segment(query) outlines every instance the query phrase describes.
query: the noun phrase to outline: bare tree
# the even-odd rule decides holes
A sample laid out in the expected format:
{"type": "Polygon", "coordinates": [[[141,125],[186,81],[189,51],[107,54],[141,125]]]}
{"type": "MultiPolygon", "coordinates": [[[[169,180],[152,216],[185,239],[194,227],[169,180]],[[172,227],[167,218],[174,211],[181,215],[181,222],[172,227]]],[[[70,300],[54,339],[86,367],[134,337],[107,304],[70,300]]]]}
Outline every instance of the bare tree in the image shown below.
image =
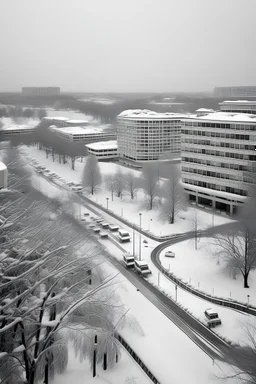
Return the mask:
{"type": "Polygon", "coordinates": [[[158,168],[151,164],[143,167],[143,187],[146,197],[148,203],[148,207],[150,211],[151,209],[152,211],[155,200],[159,194],[158,179],[158,168]]]}
{"type": "Polygon", "coordinates": [[[126,188],[126,189],[130,195],[131,199],[133,200],[135,196],[138,189],[138,183],[137,176],[136,178],[132,172],[130,172],[124,175],[125,182],[126,188]]]}
{"type": "Polygon", "coordinates": [[[200,234],[199,230],[200,222],[200,217],[198,212],[195,208],[192,213],[192,215],[190,219],[190,226],[191,230],[193,233],[195,247],[196,251],[198,247],[198,243],[200,239],[200,234]]]}
{"type": "Polygon", "coordinates": [[[216,235],[214,239],[215,245],[218,245],[217,255],[221,257],[225,261],[226,270],[231,273],[235,276],[237,273],[241,273],[243,277],[244,288],[249,288],[248,281],[250,271],[256,269],[256,231],[252,229],[245,223],[240,223],[239,228],[229,231],[225,236],[221,235],[216,235]]]}
{"type": "Polygon", "coordinates": [[[99,167],[97,158],[94,156],[88,156],[83,170],[82,179],[82,184],[92,195],[99,190],[101,183],[101,176],[100,169],[99,167]]]}
{"type": "Polygon", "coordinates": [[[165,200],[162,206],[162,211],[164,216],[168,217],[169,224],[173,224],[177,214],[181,209],[184,203],[184,194],[183,189],[180,183],[180,173],[176,166],[172,165],[170,168],[168,179],[163,185],[161,189],[165,200]]]}
{"type": "Polygon", "coordinates": [[[104,182],[105,180],[105,185],[107,189],[111,192],[111,200],[113,201],[114,194],[115,190],[115,179],[114,174],[109,174],[111,175],[106,175],[105,179],[104,182]]]}
{"type": "Polygon", "coordinates": [[[124,174],[119,168],[114,175],[114,189],[117,196],[121,198],[126,186],[126,182],[124,174]]]}

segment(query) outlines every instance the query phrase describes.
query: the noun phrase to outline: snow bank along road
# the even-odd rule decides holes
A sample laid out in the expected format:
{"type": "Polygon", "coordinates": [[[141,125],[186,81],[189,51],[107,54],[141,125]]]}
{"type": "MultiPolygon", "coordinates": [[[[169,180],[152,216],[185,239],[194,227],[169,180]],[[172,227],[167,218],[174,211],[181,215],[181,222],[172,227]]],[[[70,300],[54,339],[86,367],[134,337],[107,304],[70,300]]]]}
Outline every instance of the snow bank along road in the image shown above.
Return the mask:
{"type": "MultiPolygon", "coordinates": [[[[197,320],[180,307],[173,301],[152,285],[146,280],[140,277],[134,272],[125,268],[123,264],[109,255],[108,257],[110,262],[153,304],[175,324],[209,356],[214,360],[216,359],[223,360],[227,362],[235,364],[239,361],[239,367],[242,368],[246,366],[249,351],[241,347],[233,347],[228,344],[197,320]]],[[[92,210],[93,205],[96,209],[96,204],[91,204],[91,201],[83,196],[79,195],[82,203],[87,209],[92,210]]],[[[71,191],[63,186],[58,184],[42,175],[39,175],[60,189],[71,191]]],[[[219,229],[230,228],[234,223],[221,225],[219,229]]],[[[101,206],[97,206],[97,210],[101,211],[101,206]]],[[[218,231],[217,226],[212,230],[218,231]]],[[[119,249],[123,248],[118,244],[119,249]]],[[[185,235],[191,236],[191,234],[183,234],[185,235]]],[[[165,244],[161,244],[162,246],[166,246],[165,244]]],[[[178,238],[184,236],[180,235],[178,238]]]]}

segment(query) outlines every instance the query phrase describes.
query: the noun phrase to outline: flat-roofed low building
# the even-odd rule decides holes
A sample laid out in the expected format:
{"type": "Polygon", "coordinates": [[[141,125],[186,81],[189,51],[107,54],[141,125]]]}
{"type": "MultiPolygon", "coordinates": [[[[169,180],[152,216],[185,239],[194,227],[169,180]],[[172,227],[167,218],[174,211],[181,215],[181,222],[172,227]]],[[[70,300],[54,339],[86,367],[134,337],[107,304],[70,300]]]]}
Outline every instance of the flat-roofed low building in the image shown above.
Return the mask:
{"type": "Polygon", "coordinates": [[[68,140],[74,142],[86,142],[104,140],[111,139],[115,139],[116,135],[112,132],[101,128],[99,127],[87,126],[85,127],[68,127],[58,128],[54,127],[52,128],[56,135],[60,136],[61,137],[66,140],[68,140]]]}
{"type": "Polygon", "coordinates": [[[24,135],[33,133],[35,127],[27,126],[22,126],[16,125],[18,126],[3,127],[0,131],[0,135],[1,135],[3,139],[10,136],[19,135],[24,135]]]}
{"type": "Polygon", "coordinates": [[[217,112],[202,116],[195,115],[184,118],[181,123],[181,159],[182,181],[185,190],[189,196],[190,200],[194,200],[198,204],[208,205],[227,212],[231,214],[234,212],[234,207],[241,205],[245,200],[254,180],[254,176],[256,161],[256,115],[242,114],[222,112],[217,112]]]}
{"type": "Polygon", "coordinates": [[[256,96],[256,86],[231,86],[226,87],[215,87],[213,92],[214,96],[220,98],[225,97],[236,98],[240,97],[241,98],[255,98],[256,96]]]}
{"type": "Polygon", "coordinates": [[[108,141],[96,142],[88,144],[86,146],[88,153],[88,154],[93,155],[99,159],[97,160],[102,160],[113,159],[118,157],[117,148],[117,140],[112,140],[108,141]]]}
{"type": "Polygon", "coordinates": [[[246,113],[252,114],[256,114],[256,101],[240,100],[235,100],[231,101],[227,100],[219,103],[220,109],[221,111],[226,112],[246,113]]]}
{"type": "Polygon", "coordinates": [[[211,113],[216,112],[212,109],[200,108],[196,110],[197,117],[198,116],[203,116],[208,114],[211,113]]]}
{"type": "Polygon", "coordinates": [[[50,125],[54,125],[58,127],[62,127],[65,126],[66,121],[67,121],[70,119],[66,117],[47,117],[49,116],[42,118],[43,123],[44,123],[50,126],[50,125]]]}

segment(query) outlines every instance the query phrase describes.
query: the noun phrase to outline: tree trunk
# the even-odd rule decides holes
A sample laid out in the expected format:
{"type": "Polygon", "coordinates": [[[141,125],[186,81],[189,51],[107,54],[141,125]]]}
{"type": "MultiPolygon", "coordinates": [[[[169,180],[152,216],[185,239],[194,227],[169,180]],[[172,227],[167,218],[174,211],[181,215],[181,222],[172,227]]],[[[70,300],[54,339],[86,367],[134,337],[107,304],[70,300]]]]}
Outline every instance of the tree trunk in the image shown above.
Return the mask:
{"type": "Polygon", "coordinates": [[[112,189],[111,193],[112,203],[113,201],[113,194],[114,194],[112,189]]]}
{"type": "Polygon", "coordinates": [[[59,153],[59,164],[61,164],[61,155],[59,153]]]}
{"type": "Polygon", "coordinates": [[[103,358],[103,370],[107,370],[107,353],[104,353],[103,358]]]}
{"type": "Polygon", "coordinates": [[[72,170],[75,170],[75,160],[73,157],[71,160],[72,166],[72,170]]]}
{"type": "Polygon", "coordinates": [[[243,278],[244,276],[244,288],[249,288],[248,282],[249,272],[245,273],[244,272],[243,278]]]}
{"type": "Polygon", "coordinates": [[[44,384],[49,384],[49,368],[48,361],[46,358],[47,363],[46,361],[46,364],[44,372],[44,384]]]}

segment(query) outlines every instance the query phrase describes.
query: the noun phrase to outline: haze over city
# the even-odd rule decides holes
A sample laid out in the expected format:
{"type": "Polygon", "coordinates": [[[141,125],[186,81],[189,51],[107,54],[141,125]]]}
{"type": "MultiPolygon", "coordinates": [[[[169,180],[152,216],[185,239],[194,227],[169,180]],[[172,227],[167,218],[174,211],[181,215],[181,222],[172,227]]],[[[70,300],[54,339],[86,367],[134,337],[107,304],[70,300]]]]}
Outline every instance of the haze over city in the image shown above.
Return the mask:
{"type": "Polygon", "coordinates": [[[255,0],[158,0],[132,0],[128,1],[112,0],[43,0],[6,0],[1,2],[2,21],[0,27],[1,61],[0,82],[2,91],[20,91],[22,86],[40,86],[59,85],[63,91],[98,92],[152,92],[211,91],[215,86],[246,85],[256,84],[256,56],[253,52],[256,29],[255,19],[256,5],[255,0]]]}

